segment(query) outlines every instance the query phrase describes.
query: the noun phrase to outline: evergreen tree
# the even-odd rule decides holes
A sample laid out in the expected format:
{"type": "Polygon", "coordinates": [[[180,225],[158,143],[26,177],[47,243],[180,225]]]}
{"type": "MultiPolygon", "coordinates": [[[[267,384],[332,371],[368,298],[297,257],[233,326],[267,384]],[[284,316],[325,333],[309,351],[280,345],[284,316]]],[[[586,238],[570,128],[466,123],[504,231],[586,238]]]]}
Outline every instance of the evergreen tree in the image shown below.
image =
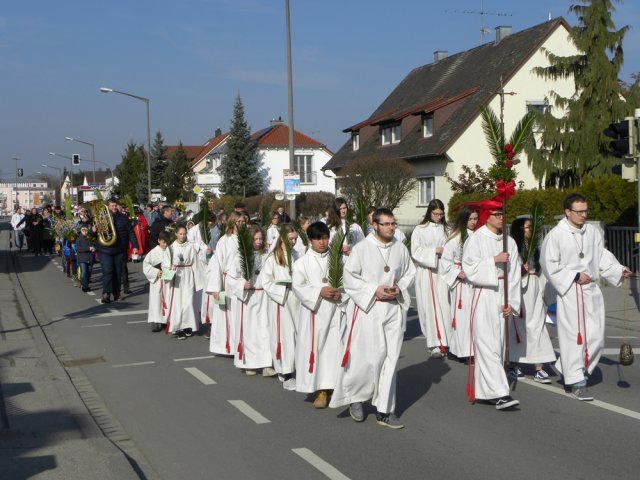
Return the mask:
{"type": "Polygon", "coordinates": [[[163,180],[164,173],[168,165],[167,152],[167,148],[164,144],[164,140],[160,131],[157,131],[151,149],[151,179],[152,189],[161,187],[163,180]]]}
{"type": "Polygon", "coordinates": [[[122,156],[122,162],[116,167],[114,172],[119,182],[115,188],[115,192],[120,198],[128,194],[135,203],[140,201],[138,188],[139,180],[147,168],[146,161],[146,153],[143,145],[138,145],[130,140],[126,147],[125,152],[122,156]]]}
{"type": "Polygon", "coordinates": [[[169,159],[167,167],[164,173],[162,185],[162,195],[165,196],[168,202],[173,203],[177,200],[190,201],[193,196],[194,178],[192,169],[182,142],[180,142],[173,156],[169,159]]]}
{"type": "Polygon", "coordinates": [[[628,27],[616,30],[611,15],[614,0],[578,0],[577,4],[570,6],[569,11],[577,15],[578,25],[570,29],[570,37],[580,53],[565,57],[555,55],[548,50],[544,51],[550,63],[550,67],[538,67],[533,70],[537,75],[546,79],[561,79],[572,77],[575,84],[575,94],[565,98],[556,92],[550,92],[551,107],[543,114],[538,114],[536,120],[539,126],[539,137],[526,148],[529,165],[538,180],[552,186],[565,187],[579,184],[582,176],[587,175],[594,176],[610,172],[613,165],[619,163],[618,159],[609,155],[608,140],[602,132],[612,122],[625,117],[626,106],[621,98],[621,88],[618,82],[618,74],[623,61],[622,41],[628,27]],[[553,108],[566,112],[560,119],[553,115],[553,108]]]}
{"type": "Polygon", "coordinates": [[[223,159],[219,168],[222,179],[220,188],[223,195],[241,195],[247,197],[265,193],[267,173],[257,155],[256,145],[251,136],[250,129],[244,118],[244,108],[239,94],[234,101],[234,113],[227,142],[227,154],[223,159]]]}

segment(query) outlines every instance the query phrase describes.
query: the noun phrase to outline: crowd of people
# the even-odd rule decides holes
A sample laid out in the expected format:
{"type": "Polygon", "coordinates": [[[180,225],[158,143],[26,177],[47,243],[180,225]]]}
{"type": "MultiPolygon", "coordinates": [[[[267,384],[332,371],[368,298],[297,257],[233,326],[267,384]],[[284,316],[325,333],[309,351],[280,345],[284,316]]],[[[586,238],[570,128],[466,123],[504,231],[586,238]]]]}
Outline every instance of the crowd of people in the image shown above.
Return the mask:
{"type": "MultiPolygon", "coordinates": [[[[293,223],[282,207],[271,214],[268,229],[251,223],[242,203],[228,214],[222,210],[178,218],[172,206],[148,207],[133,220],[113,199],[107,205],[119,240],[109,248],[87,240],[97,235],[95,224],[83,225],[75,246],[85,288],[85,270],[90,276],[93,253],[98,252],[102,266],[102,302],[121,300],[128,256],[144,255],[143,272],[150,284],[148,318],[152,332],[164,332],[182,341],[201,331],[215,356],[228,356],[245,375],[277,376],[284,388],[312,395],[314,408],[347,406],[354,421],[365,421],[364,402],[376,408],[376,423],[395,429],[404,427],[395,413],[396,371],[411,301],[410,287],[414,284],[418,316],[430,358],[452,358],[468,364],[467,394],[472,402],[481,400],[502,411],[520,404],[510,396],[509,375],[515,379],[524,375],[521,366],[531,364],[535,382],[550,383],[549,364],[553,363],[576,400],[593,401],[586,384],[604,348],[604,305],[597,281],[602,278],[617,286],[632,274],[603,245],[602,237],[587,222],[588,208],[586,198],[573,193],[564,200],[564,217],[538,245],[533,240],[536,220],[530,216],[515,219],[506,238],[502,203],[494,199],[470,203],[458,210],[451,225],[446,222],[443,202],[431,200],[423,219],[407,241],[390,209],[370,207],[367,225],[362,227],[349,218],[346,200],[337,198],[317,221],[301,216],[293,223]],[[556,304],[560,355],[557,359],[546,325],[548,305],[556,304]]],[[[12,222],[17,235],[21,225],[29,222],[31,230],[45,218],[12,222]]],[[[42,248],[42,235],[33,234],[32,249],[42,248]]]]}

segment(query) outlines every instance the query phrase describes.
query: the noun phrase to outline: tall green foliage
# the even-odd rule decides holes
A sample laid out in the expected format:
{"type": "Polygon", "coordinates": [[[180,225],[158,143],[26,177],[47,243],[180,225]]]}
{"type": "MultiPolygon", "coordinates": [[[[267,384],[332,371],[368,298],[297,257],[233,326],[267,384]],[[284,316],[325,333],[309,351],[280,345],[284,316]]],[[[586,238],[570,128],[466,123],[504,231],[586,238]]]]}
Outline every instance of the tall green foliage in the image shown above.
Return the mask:
{"type": "Polygon", "coordinates": [[[115,188],[115,193],[121,197],[128,194],[132,198],[134,202],[140,201],[138,186],[139,180],[146,168],[146,159],[144,147],[141,145],[137,145],[134,141],[129,141],[122,156],[122,162],[116,167],[114,172],[119,181],[118,185],[115,188]]]}
{"type": "Polygon", "coordinates": [[[262,194],[266,189],[266,181],[267,175],[257,154],[256,145],[251,136],[250,129],[244,117],[244,107],[239,94],[235,100],[233,117],[227,142],[227,154],[223,159],[219,169],[222,179],[220,190],[225,195],[235,195],[250,196],[262,194]]]}
{"type": "Polygon", "coordinates": [[[167,167],[164,173],[161,190],[163,196],[165,196],[168,202],[172,203],[178,200],[185,201],[190,201],[193,196],[194,178],[193,172],[185,150],[181,141],[173,156],[169,159],[167,167]]]}
{"type": "Polygon", "coordinates": [[[613,3],[620,0],[577,0],[576,4],[570,6],[569,11],[577,15],[579,24],[570,30],[571,39],[579,51],[576,55],[562,57],[547,50],[543,50],[551,65],[547,67],[538,67],[533,70],[540,77],[551,80],[572,78],[575,84],[575,94],[565,97],[554,91],[550,92],[550,105],[546,112],[536,114],[540,135],[536,139],[536,145],[532,145],[526,149],[529,165],[538,180],[552,186],[566,187],[577,185],[585,174],[594,176],[609,172],[612,166],[619,162],[608,154],[608,141],[602,132],[612,121],[624,118],[626,107],[622,99],[618,76],[623,60],[622,42],[628,26],[617,30],[610,15],[614,8],[613,3]]]}
{"type": "MultiPolygon", "coordinates": [[[[167,152],[167,148],[164,144],[164,140],[160,131],[158,131],[151,146],[151,189],[161,189],[163,182],[163,177],[168,165],[167,152]]],[[[146,182],[146,173],[143,180],[146,182]]]]}

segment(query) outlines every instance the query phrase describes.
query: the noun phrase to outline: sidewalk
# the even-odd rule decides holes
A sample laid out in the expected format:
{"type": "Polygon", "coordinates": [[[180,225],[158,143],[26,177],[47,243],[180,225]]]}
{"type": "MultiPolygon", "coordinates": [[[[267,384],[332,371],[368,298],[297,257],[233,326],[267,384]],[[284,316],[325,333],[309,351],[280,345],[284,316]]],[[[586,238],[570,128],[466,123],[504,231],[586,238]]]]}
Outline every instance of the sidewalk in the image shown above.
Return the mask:
{"type": "Polygon", "coordinates": [[[104,436],[75,389],[68,374],[60,363],[32,312],[19,284],[9,246],[9,230],[0,230],[0,468],[0,478],[14,480],[31,478],[72,480],[79,479],[124,480],[146,478],[142,473],[138,474],[123,452],[104,436]]]}

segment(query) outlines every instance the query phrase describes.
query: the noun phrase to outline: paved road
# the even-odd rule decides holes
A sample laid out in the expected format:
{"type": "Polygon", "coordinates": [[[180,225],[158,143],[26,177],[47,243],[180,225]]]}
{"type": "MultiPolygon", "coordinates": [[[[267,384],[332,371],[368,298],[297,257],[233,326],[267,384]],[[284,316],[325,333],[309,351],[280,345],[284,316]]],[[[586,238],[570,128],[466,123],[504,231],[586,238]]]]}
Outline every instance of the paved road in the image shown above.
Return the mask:
{"type": "Polygon", "coordinates": [[[18,276],[37,318],[93,410],[98,423],[110,438],[141,465],[141,475],[166,479],[283,479],[347,478],[362,479],[469,477],[498,479],[583,478],[637,479],[640,474],[639,444],[640,433],[640,358],[631,367],[619,367],[616,352],[624,335],[630,336],[636,352],[640,353],[640,334],[636,287],[632,292],[608,287],[604,290],[608,305],[607,354],[593,376],[591,389],[597,401],[587,405],[567,397],[556,375],[552,386],[541,386],[528,379],[516,383],[514,396],[522,402],[518,410],[500,413],[487,404],[469,405],[465,395],[467,367],[455,361],[427,359],[415,312],[411,312],[398,375],[398,413],[407,428],[396,432],[376,425],[372,409],[365,423],[355,424],[344,409],[314,410],[306,395],[284,391],[276,379],[243,376],[228,358],[210,356],[206,339],[196,336],[181,342],[159,333],[152,334],[145,322],[147,297],[140,264],[130,265],[133,294],[124,301],[102,306],[97,295],[84,294],[61,273],[58,258],[17,256],[18,276]],[[630,327],[624,331],[625,299],[630,327]]]}

